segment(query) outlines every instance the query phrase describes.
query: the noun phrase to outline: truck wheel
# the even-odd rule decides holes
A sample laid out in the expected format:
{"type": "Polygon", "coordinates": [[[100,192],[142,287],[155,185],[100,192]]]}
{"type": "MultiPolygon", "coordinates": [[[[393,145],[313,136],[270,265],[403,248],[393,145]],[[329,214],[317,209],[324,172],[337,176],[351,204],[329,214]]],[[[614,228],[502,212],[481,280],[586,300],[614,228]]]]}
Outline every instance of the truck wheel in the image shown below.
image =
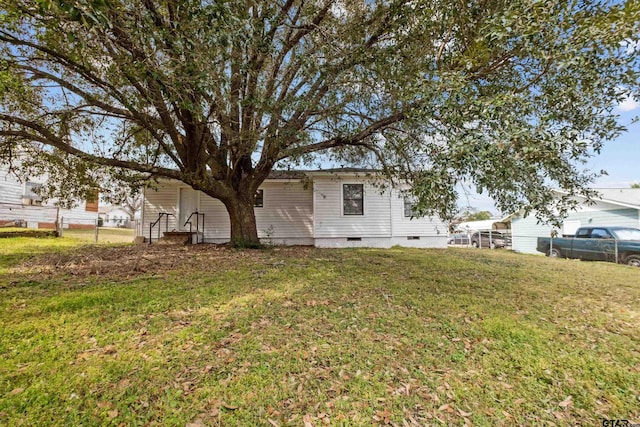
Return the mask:
{"type": "Polygon", "coordinates": [[[551,257],[561,258],[562,256],[561,252],[557,249],[553,248],[555,249],[551,249],[548,253],[548,256],[551,257]]]}
{"type": "Polygon", "coordinates": [[[640,267],[640,255],[629,255],[625,260],[625,264],[635,267],[640,267]]]}

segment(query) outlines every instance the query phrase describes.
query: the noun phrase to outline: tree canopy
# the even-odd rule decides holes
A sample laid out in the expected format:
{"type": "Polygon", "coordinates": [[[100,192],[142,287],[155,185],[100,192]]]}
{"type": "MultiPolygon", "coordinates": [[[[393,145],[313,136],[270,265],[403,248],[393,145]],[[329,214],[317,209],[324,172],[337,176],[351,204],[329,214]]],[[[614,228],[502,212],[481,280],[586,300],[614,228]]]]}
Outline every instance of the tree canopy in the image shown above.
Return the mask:
{"type": "Polygon", "coordinates": [[[21,163],[22,172],[47,169],[51,177],[49,189],[68,196],[118,180],[133,183],[159,178],[177,179],[222,201],[230,214],[232,237],[257,240],[252,197],[273,168],[307,167],[326,162],[373,167],[391,179],[411,182],[420,212],[450,216],[455,210],[458,183],[466,180],[493,197],[501,212],[535,208],[542,216],[563,213],[574,194],[591,195],[588,186],[595,174],[583,168],[587,159],[624,130],[618,123],[614,106],[629,95],[639,97],[639,1],[527,0],[386,0],[360,1],[250,0],[234,2],[155,0],[128,1],[118,0],[0,0],[0,159],[8,161],[19,152],[27,160],[21,163]],[[553,186],[569,192],[560,205],[554,203],[553,186]]]}

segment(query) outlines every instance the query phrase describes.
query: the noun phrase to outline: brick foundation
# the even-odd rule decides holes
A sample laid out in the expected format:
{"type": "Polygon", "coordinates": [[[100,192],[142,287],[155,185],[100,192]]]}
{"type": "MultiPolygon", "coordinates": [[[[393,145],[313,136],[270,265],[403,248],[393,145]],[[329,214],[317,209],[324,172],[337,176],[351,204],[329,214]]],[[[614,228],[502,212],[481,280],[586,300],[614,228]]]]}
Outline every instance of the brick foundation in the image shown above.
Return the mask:
{"type": "Polygon", "coordinates": [[[56,227],[55,223],[51,222],[38,222],[38,229],[56,229],[56,227]]]}
{"type": "Polygon", "coordinates": [[[95,225],[91,224],[76,224],[70,223],[72,224],[68,224],[68,228],[71,229],[95,229],[95,225]]]}

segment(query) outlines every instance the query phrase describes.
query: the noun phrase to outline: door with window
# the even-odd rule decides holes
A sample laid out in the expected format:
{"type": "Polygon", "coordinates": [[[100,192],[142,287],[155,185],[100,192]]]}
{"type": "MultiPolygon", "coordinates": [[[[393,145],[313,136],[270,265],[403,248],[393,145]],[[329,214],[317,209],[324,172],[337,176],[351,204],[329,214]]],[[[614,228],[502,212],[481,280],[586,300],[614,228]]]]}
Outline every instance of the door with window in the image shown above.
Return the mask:
{"type": "MultiPolygon", "coordinates": [[[[185,224],[192,213],[198,210],[198,192],[190,188],[180,188],[179,199],[178,226],[178,230],[183,231],[189,231],[189,224],[185,224]]],[[[195,230],[195,222],[194,222],[192,229],[195,230]]],[[[195,215],[191,220],[195,221],[195,215]]]]}

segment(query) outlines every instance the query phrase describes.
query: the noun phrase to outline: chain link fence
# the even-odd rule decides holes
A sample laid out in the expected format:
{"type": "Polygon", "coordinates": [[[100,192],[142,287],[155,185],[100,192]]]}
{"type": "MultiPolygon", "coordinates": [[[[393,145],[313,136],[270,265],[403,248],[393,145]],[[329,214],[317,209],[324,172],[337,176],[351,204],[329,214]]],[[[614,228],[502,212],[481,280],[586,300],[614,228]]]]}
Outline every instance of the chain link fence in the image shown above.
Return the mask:
{"type": "Polygon", "coordinates": [[[552,257],[624,263],[632,265],[640,264],[640,255],[636,249],[630,248],[626,241],[612,238],[576,238],[572,236],[549,236],[514,234],[509,230],[457,233],[449,235],[448,246],[453,247],[459,247],[483,249],[500,249],[513,250],[518,252],[536,254],[544,254],[552,257]],[[538,238],[544,238],[539,246],[538,238]],[[635,262],[634,253],[638,260],[635,262]],[[569,241],[565,239],[573,238],[569,241]]]}
{"type": "Polygon", "coordinates": [[[134,241],[135,229],[130,228],[112,227],[105,227],[100,219],[89,219],[80,217],[64,216],[59,218],[59,235],[62,237],[69,237],[89,242],[100,243],[129,243],[134,241]]]}

